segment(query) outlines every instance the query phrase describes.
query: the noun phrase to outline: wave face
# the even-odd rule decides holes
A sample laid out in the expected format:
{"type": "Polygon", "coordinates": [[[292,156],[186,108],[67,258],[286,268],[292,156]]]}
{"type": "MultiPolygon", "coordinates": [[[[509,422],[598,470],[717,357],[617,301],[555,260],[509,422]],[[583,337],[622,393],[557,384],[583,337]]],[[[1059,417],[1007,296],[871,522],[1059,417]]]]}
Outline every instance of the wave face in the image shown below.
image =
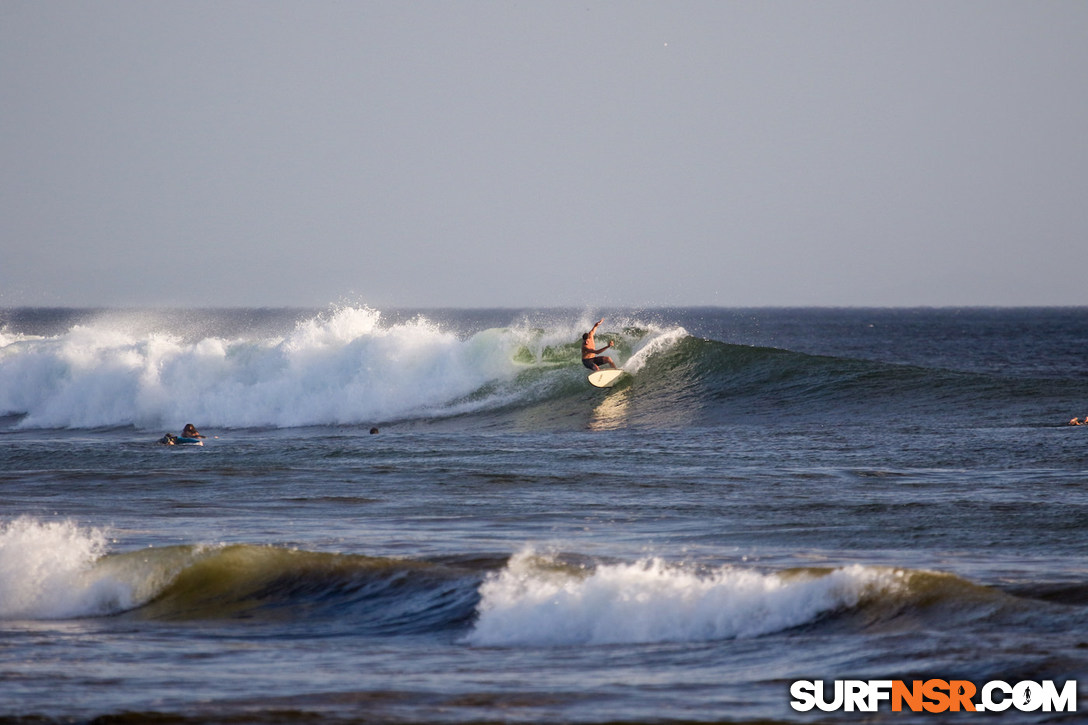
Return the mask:
{"type": "Polygon", "coordinates": [[[422,317],[386,322],[378,311],[347,306],[294,321],[286,328],[242,314],[202,323],[147,313],[144,317],[89,316],[68,327],[39,335],[0,331],[0,415],[15,417],[22,428],[175,427],[190,420],[203,428],[291,427],[457,419],[462,424],[556,427],[585,425],[586,404],[608,394],[611,410],[596,411],[607,426],[712,424],[751,416],[774,417],[836,414],[876,419],[915,414],[941,414],[951,408],[974,416],[981,408],[1000,415],[1064,415],[1068,401],[1088,397],[1088,384],[1082,379],[1005,378],[993,373],[956,371],[809,354],[694,337],[680,324],[651,322],[632,316],[607,320],[598,338],[616,340],[615,359],[633,375],[607,393],[590,389],[578,359],[579,336],[593,322],[577,318],[525,319],[512,325],[467,329],[422,317]]]}

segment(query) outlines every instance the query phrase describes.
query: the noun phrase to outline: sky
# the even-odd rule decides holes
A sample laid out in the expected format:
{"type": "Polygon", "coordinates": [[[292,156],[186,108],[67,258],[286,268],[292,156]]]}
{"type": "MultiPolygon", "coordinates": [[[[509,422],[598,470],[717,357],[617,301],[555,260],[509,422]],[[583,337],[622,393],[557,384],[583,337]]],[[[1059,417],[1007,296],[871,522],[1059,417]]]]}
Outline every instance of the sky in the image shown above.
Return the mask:
{"type": "Polygon", "coordinates": [[[322,306],[348,303],[373,307],[854,306],[1088,305],[1088,3],[1077,0],[710,2],[433,1],[127,0],[0,0],[0,306],[322,306]]]}

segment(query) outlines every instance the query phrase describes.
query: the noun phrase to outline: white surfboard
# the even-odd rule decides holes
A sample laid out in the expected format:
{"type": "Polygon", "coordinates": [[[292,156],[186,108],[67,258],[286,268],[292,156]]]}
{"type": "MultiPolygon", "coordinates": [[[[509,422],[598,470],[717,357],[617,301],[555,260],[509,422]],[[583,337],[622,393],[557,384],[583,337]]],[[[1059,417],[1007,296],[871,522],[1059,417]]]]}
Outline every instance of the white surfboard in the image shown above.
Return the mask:
{"type": "Polygon", "coordinates": [[[592,385],[603,388],[608,387],[612,387],[626,373],[622,370],[618,369],[602,369],[589,374],[588,379],[592,385]]]}

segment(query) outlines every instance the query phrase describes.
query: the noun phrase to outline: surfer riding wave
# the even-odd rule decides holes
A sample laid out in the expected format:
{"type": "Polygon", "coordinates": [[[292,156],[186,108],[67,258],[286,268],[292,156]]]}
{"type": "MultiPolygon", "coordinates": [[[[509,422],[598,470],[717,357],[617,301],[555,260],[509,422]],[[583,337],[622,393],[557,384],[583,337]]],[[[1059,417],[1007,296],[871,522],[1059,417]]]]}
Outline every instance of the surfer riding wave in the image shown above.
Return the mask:
{"type": "Polygon", "coordinates": [[[585,367],[592,371],[598,371],[601,365],[607,365],[616,370],[617,367],[610,357],[598,355],[615,345],[610,339],[607,346],[598,349],[594,349],[595,342],[594,337],[596,330],[603,322],[603,318],[593,325],[589,332],[583,334],[582,338],[581,353],[582,362],[585,367]]]}

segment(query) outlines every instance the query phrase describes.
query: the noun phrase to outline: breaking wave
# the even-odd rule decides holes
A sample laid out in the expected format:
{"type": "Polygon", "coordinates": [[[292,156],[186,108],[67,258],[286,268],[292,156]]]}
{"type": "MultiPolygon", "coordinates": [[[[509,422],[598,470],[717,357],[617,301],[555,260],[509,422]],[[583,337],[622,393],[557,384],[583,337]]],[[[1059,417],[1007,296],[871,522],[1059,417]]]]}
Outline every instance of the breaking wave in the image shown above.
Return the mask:
{"type": "Polygon", "coordinates": [[[597,335],[615,341],[614,357],[631,375],[606,393],[589,387],[578,359],[579,335],[593,323],[589,319],[557,316],[467,330],[423,317],[390,321],[368,308],[344,307],[277,325],[249,319],[245,312],[225,313],[202,327],[185,319],[90,317],[44,335],[8,332],[0,333],[0,413],[21,428],[130,427],[175,430],[188,421],[202,428],[288,427],[458,420],[459,425],[534,427],[593,426],[588,411],[605,399],[605,427],[709,424],[752,417],[808,417],[824,415],[885,419],[889,416],[944,414],[957,409],[972,417],[981,409],[1000,411],[1008,419],[1044,410],[1065,411],[1069,401],[1088,396],[1088,382],[1021,379],[801,353],[693,337],[681,326],[631,317],[608,320],[597,335]]]}
{"type": "Polygon", "coordinates": [[[23,517],[0,525],[0,620],[37,620],[119,616],[165,621],[219,620],[310,627],[315,624],[378,636],[446,633],[469,646],[524,647],[715,641],[821,628],[851,631],[910,630],[920,627],[955,627],[978,617],[990,621],[1037,612],[1046,596],[1030,599],[977,585],[950,574],[865,565],[773,571],[730,565],[701,566],[650,558],[629,562],[596,560],[576,555],[541,555],[529,548],[506,559],[471,554],[434,561],[378,557],[251,545],[181,545],[110,554],[107,533],[73,524],[23,517]]]}
{"type": "MultiPolygon", "coordinates": [[[[20,428],[175,427],[179,421],[197,421],[205,427],[287,427],[365,423],[417,417],[449,416],[535,398],[574,380],[585,383],[576,366],[578,334],[589,324],[573,320],[543,328],[528,323],[462,334],[422,317],[385,324],[379,312],[366,308],[345,307],[298,321],[288,332],[205,336],[170,321],[137,325],[108,318],[87,320],[48,336],[7,333],[0,337],[0,415],[21,415],[20,428]]],[[[629,369],[636,372],[647,358],[683,331],[643,329],[626,334],[624,345],[629,369]]]]}

